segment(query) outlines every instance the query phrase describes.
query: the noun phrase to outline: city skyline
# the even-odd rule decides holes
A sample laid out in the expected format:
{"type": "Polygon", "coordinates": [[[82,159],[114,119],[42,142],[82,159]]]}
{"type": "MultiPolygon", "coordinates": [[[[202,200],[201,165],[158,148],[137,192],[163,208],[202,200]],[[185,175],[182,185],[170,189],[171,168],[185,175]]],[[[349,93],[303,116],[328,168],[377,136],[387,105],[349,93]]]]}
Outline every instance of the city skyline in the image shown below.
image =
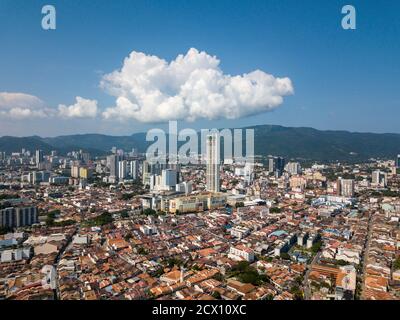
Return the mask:
{"type": "MultiPolygon", "coordinates": [[[[398,87],[400,72],[400,47],[399,0],[355,0],[351,1],[239,0],[55,0],[48,4],[35,0],[0,0],[0,300],[58,300],[59,307],[67,300],[129,301],[129,307],[144,313],[146,317],[170,315],[180,318],[238,316],[254,319],[258,307],[266,316],[276,301],[339,301],[348,300],[368,301],[400,300],[400,93],[398,87]]],[[[307,315],[324,316],[309,309],[307,315]]],[[[297,317],[300,309],[292,308],[297,317]]],[[[44,312],[53,317],[58,313],[44,312]]]]}
{"type": "MultiPolygon", "coordinates": [[[[230,128],[261,124],[276,124],[286,126],[366,132],[400,132],[396,120],[400,116],[398,106],[399,96],[395,89],[399,68],[397,57],[400,50],[397,40],[399,32],[395,14],[400,9],[397,1],[389,1],[377,12],[375,3],[358,1],[352,3],[357,10],[357,30],[343,30],[340,26],[342,1],[333,1],[321,6],[309,1],[298,4],[288,1],[278,3],[254,1],[251,5],[240,2],[206,2],[202,4],[164,1],[134,2],[121,1],[117,4],[98,1],[95,5],[87,1],[53,2],[57,12],[57,29],[49,31],[41,30],[41,5],[35,1],[25,4],[22,12],[17,1],[3,1],[0,5],[0,37],[5,45],[0,55],[0,65],[2,72],[0,76],[0,135],[23,136],[39,135],[44,137],[83,133],[98,133],[114,135],[128,135],[159,126],[148,121],[161,122],[174,117],[185,119],[186,115],[172,108],[173,114],[156,118],[162,113],[154,113],[154,120],[135,115],[123,121],[112,116],[121,114],[114,108],[125,95],[116,94],[115,89],[121,88],[121,83],[108,77],[108,93],[102,87],[105,77],[121,69],[133,51],[148,58],[152,56],[170,63],[176,60],[179,55],[187,55],[192,48],[207,55],[213,68],[219,69],[224,77],[243,76],[258,70],[277,79],[289,79],[291,84],[278,94],[279,101],[271,103],[262,101],[263,109],[246,101],[235,112],[227,113],[226,106],[234,105],[228,99],[225,107],[210,116],[191,110],[195,122],[180,121],[181,125],[196,128],[225,127],[230,128]],[[209,21],[206,25],[199,23],[205,18],[209,21]],[[219,60],[218,68],[214,62],[213,57],[219,60]],[[42,111],[52,115],[45,118],[42,111]]],[[[201,103],[207,110],[208,103],[201,103]]]]}
{"type": "Polygon", "coordinates": [[[83,149],[66,153],[22,150],[11,154],[0,152],[0,285],[0,300],[150,300],[160,305],[159,300],[207,300],[214,305],[226,300],[245,306],[248,300],[258,300],[264,305],[269,300],[399,300],[400,258],[397,250],[399,235],[400,201],[400,158],[345,164],[330,161],[314,163],[290,160],[280,156],[257,157],[249,164],[240,156],[218,161],[218,135],[208,134],[205,162],[182,165],[173,160],[166,163],[154,163],[145,159],[147,155],[136,150],[112,147],[112,155],[94,156],[83,149]]]}

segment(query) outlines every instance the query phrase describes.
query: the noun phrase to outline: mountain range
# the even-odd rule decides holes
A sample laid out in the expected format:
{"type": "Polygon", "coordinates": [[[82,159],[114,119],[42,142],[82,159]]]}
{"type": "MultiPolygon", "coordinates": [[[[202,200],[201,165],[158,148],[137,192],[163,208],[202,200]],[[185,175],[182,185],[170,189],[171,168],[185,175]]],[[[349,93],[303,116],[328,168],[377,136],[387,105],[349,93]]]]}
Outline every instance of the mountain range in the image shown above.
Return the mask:
{"type": "MultiPolygon", "coordinates": [[[[305,127],[287,127],[276,125],[259,125],[242,128],[242,129],[255,129],[255,155],[279,155],[291,159],[318,161],[347,161],[351,162],[364,161],[373,158],[387,158],[394,159],[396,155],[400,153],[400,134],[386,133],[382,134],[372,133],[363,133],[344,131],[321,130],[305,127]]],[[[22,148],[33,151],[41,148],[45,153],[55,149],[62,154],[74,150],[82,149],[89,152],[93,155],[103,155],[109,153],[111,148],[115,147],[126,150],[136,149],[140,152],[144,152],[150,143],[145,141],[146,133],[136,133],[129,136],[113,136],[98,134],[89,134],[69,135],[47,138],[37,136],[23,137],[16,137],[6,136],[0,137],[0,151],[10,152],[20,152],[22,148]]]]}

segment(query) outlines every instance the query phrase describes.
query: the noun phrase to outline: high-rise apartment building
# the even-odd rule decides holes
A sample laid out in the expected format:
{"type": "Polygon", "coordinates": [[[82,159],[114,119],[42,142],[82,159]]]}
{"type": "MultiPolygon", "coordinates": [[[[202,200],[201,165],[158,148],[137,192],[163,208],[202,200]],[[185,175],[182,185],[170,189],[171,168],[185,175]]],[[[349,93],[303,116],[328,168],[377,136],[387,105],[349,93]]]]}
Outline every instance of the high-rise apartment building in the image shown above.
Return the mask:
{"type": "Polygon", "coordinates": [[[281,176],[284,170],[285,166],[285,159],[282,157],[277,157],[276,160],[276,174],[277,176],[281,176]]]}
{"type": "Polygon", "coordinates": [[[354,195],[355,190],[354,181],[353,179],[345,179],[339,178],[337,181],[337,193],[339,196],[348,197],[353,197],[354,195]]]}
{"type": "Polygon", "coordinates": [[[132,179],[134,179],[134,180],[138,178],[138,174],[139,170],[138,166],[138,161],[136,160],[132,160],[129,164],[129,173],[132,179]]]}
{"type": "Polygon", "coordinates": [[[84,163],[87,164],[89,163],[90,159],[90,153],[86,152],[81,152],[81,156],[84,163]]]}
{"type": "Polygon", "coordinates": [[[118,159],[117,155],[114,155],[114,154],[107,157],[107,164],[110,170],[110,177],[117,178],[118,174],[118,159]]]}
{"type": "Polygon", "coordinates": [[[292,175],[295,175],[301,173],[301,166],[299,162],[288,162],[288,163],[285,168],[287,172],[288,172],[292,175]]]}
{"type": "Polygon", "coordinates": [[[275,170],[275,161],[274,157],[269,157],[268,160],[268,171],[270,172],[274,172],[275,170]]]}
{"type": "Polygon", "coordinates": [[[71,168],[71,177],[75,178],[79,178],[80,174],[80,170],[79,165],[72,165],[71,168]]]}
{"type": "Polygon", "coordinates": [[[43,151],[41,150],[36,150],[35,157],[36,165],[38,165],[38,164],[43,162],[43,151]]]}
{"type": "Polygon", "coordinates": [[[193,183],[191,181],[185,182],[187,181],[180,183],[176,185],[176,191],[178,192],[182,192],[186,194],[187,195],[191,194],[193,190],[193,183]]]}
{"type": "Polygon", "coordinates": [[[127,175],[127,161],[125,160],[123,160],[118,162],[118,178],[121,179],[126,179],[127,175]]]}
{"type": "Polygon", "coordinates": [[[4,227],[9,228],[26,226],[38,223],[38,217],[37,208],[32,206],[33,207],[26,207],[20,206],[22,207],[11,207],[0,209],[0,227],[4,227]]]}
{"type": "Polygon", "coordinates": [[[387,175],[385,172],[378,170],[376,170],[372,172],[372,185],[376,187],[376,186],[381,187],[386,187],[387,183],[387,175]]]}
{"type": "Polygon", "coordinates": [[[149,162],[148,161],[144,161],[142,165],[142,182],[144,186],[149,185],[150,185],[151,167],[149,162]]]}
{"type": "Polygon", "coordinates": [[[86,167],[80,167],[79,170],[79,177],[83,179],[87,179],[91,178],[92,174],[92,170],[86,167]]]}
{"type": "Polygon", "coordinates": [[[285,159],[282,157],[269,157],[268,160],[268,171],[274,173],[276,177],[280,177],[282,174],[284,170],[285,166],[285,159]]]}
{"type": "Polygon", "coordinates": [[[177,174],[176,170],[168,169],[166,169],[162,171],[162,179],[161,183],[163,187],[168,188],[168,189],[175,188],[177,180],[177,174]]]}

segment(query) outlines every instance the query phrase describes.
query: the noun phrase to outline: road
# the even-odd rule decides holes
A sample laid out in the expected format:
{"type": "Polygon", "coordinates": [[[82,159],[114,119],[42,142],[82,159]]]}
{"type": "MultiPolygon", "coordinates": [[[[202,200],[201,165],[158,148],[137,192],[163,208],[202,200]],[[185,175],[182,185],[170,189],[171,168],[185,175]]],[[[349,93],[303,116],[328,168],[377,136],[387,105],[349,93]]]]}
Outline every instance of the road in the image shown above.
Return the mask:
{"type": "Polygon", "coordinates": [[[370,246],[370,242],[373,228],[372,227],[372,219],[373,213],[371,213],[368,222],[367,233],[367,237],[363,255],[363,261],[362,259],[363,266],[361,276],[361,293],[360,297],[362,300],[364,292],[365,288],[365,280],[366,268],[368,260],[369,250],[370,246]]]}
{"type": "Polygon", "coordinates": [[[308,279],[311,271],[312,266],[318,262],[321,254],[321,252],[318,252],[314,257],[311,263],[307,265],[306,273],[303,281],[304,293],[304,299],[306,300],[310,300],[311,296],[311,290],[308,279]]]}
{"type": "Polygon", "coordinates": [[[56,258],[53,266],[55,269],[55,278],[56,282],[55,297],[56,300],[59,300],[60,296],[59,287],[59,282],[57,269],[62,256],[67,249],[68,249],[72,242],[75,235],[79,233],[80,229],[80,227],[77,227],[71,237],[67,239],[67,243],[61,249],[56,258]]]}

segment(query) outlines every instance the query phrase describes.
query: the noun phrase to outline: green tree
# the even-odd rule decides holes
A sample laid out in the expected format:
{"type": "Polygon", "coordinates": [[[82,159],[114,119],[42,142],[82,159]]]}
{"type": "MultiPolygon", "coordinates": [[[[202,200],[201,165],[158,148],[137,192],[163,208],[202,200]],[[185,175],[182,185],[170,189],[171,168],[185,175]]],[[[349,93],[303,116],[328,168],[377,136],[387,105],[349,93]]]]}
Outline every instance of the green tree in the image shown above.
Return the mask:
{"type": "Polygon", "coordinates": [[[272,207],[271,209],[270,207],[270,212],[273,213],[281,213],[282,209],[277,207],[272,207]]]}
{"type": "Polygon", "coordinates": [[[214,275],[213,278],[214,279],[221,282],[224,281],[224,276],[220,273],[218,273],[214,275]]]}
{"type": "Polygon", "coordinates": [[[237,202],[235,205],[236,208],[243,207],[244,207],[244,202],[237,202]]]}
{"type": "Polygon", "coordinates": [[[213,291],[211,295],[213,297],[216,299],[219,299],[217,300],[221,299],[221,294],[217,291],[213,291]]]}
{"type": "Polygon", "coordinates": [[[322,246],[322,241],[320,240],[316,242],[315,242],[312,247],[311,250],[314,254],[318,253],[322,246]]]}
{"type": "Polygon", "coordinates": [[[143,247],[139,247],[137,251],[138,254],[142,255],[146,255],[147,253],[147,252],[143,247]]]}
{"type": "Polygon", "coordinates": [[[400,269],[400,256],[398,256],[394,262],[393,264],[393,268],[395,271],[400,269]]]}
{"type": "Polygon", "coordinates": [[[133,237],[131,233],[127,233],[124,237],[124,240],[128,242],[132,237],[133,237]]]}
{"type": "Polygon", "coordinates": [[[86,225],[89,226],[101,226],[109,224],[113,222],[112,214],[108,212],[105,212],[100,215],[96,217],[90,219],[85,222],[86,225]]]}
{"type": "Polygon", "coordinates": [[[289,254],[285,252],[284,252],[280,254],[280,257],[285,260],[290,260],[291,259],[289,254]]]}
{"type": "Polygon", "coordinates": [[[166,260],[166,265],[170,268],[174,267],[175,266],[180,266],[184,264],[184,261],[181,260],[177,258],[171,257],[166,260]]]}
{"type": "Polygon", "coordinates": [[[294,286],[290,289],[290,293],[293,294],[295,300],[303,300],[303,293],[301,289],[300,290],[299,286],[296,285],[294,286]]]}
{"type": "Polygon", "coordinates": [[[146,208],[143,212],[143,214],[148,216],[149,215],[155,215],[156,213],[156,211],[150,208],[146,208]]]}
{"type": "Polygon", "coordinates": [[[250,283],[254,285],[259,285],[266,282],[269,282],[269,278],[265,275],[263,274],[259,274],[257,270],[254,267],[250,266],[249,262],[245,261],[240,261],[239,263],[232,267],[229,273],[230,278],[231,277],[237,277],[241,282],[246,283],[250,283]]]}

